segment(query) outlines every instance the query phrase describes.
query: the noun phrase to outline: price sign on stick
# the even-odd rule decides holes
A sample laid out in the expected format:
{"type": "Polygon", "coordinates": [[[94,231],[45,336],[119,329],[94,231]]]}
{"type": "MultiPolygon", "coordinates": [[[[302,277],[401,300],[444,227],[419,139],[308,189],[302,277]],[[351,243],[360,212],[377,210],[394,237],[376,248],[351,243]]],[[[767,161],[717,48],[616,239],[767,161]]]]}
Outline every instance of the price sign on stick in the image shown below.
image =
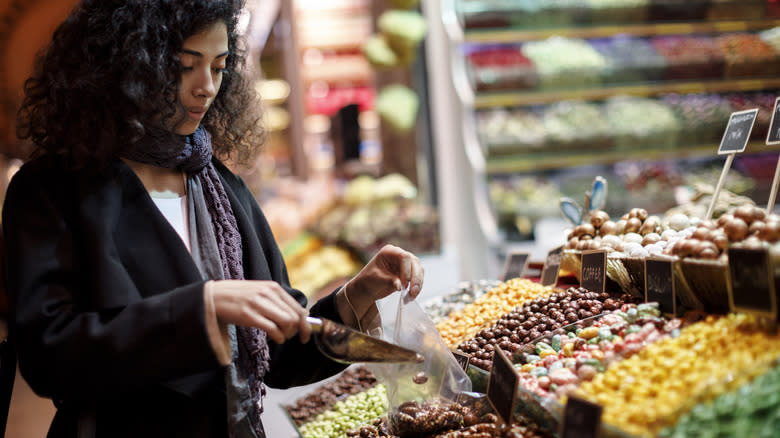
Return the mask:
{"type": "Polygon", "coordinates": [[[721,155],[739,153],[744,152],[749,138],[758,112],[758,108],[748,110],[740,111],[732,113],[720,144],[718,154],[721,155]]]}
{"type": "Polygon", "coordinates": [[[778,298],[774,280],[774,270],[769,252],[765,249],[737,248],[728,248],[729,280],[728,289],[730,309],[735,312],[746,312],[769,317],[772,321],[777,320],[777,306],[778,298]]]}
{"type": "Polygon", "coordinates": [[[557,284],[557,282],[561,264],[561,259],[563,250],[563,246],[559,246],[548,252],[541,274],[541,284],[544,286],[553,286],[557,284]]]}
{"type": "Polygon", "coordinates": [[[645,302],[659,302],[659,308],[662,313],[676,315],[676,293],[673,272],[673,265],[671,260],[667,260],[656,258],[645,259],[645,302]]]}
{"type": "MultiPolygon", "coordinates": [[[[768,145],[780,144],[780,117],[778,117],[778,111],[780,111],[778,104],[780,97],[777,97],[775,101],[774,107],[766,143],[768,145]]],[[[780,181],[780,158],[779,156],[774,177],[766,210],[767,215],[771,214],[773,210],[780,181]]]]}
{"type": "Polygon", "coordinates": [[[602,250],[591,250],[582,252],[581,268],[580,285],[584,288],[590,291],[601,293],[605,292],[606,286],[606,252],[602,250]]]}
{"type": "Polygon", "coordinates": [[[718,154],[721,155],[727,154],[727,159],[724,165],[720,178],[714,191],[710,206],[707,212],[705,219],[710,220],[715,206],[727,174],[733,162],[736,153],[740,153],[744,151],[746,147],[758,112],[757,108],[748,110],[733,112],[731,115],[719,147],[718,154]]]}
{"type": "Polygon", "coordinates": [[[510,279],[522,277],[525,271],[530,255],[528,252],[511,252],[506,258],[502,280],[505,281],[510,279]]]}
{"type": "Polygon", "coordinates": [[[468,371],[469,365],[470,365],[471,355],[470,355],[456,350],[452,352],[455,358],[459,365],[464,371],[468,371]]]}
{"type": "Polygon", "coordinates": [[[769,145],[780,144],[780,117],[776,117],[779,110],[778,105],[779,100],[780,102],[780,96],[775,101],[769,129],[766,141],[766,144],[769,145]]]}
{"type": "Polygon", "coordinates": [[[513,415],[517,398],[519,375],[515,370],[511,362],[501,349],[496,349],[494,355],[487,388],[487,397],[489,402],[505,423],[511,424],[513,420],[513,415]]]}
{"type": "Polygon", "coordinates": [[[562,425],[562,430],[560,434],[561,438],[596,438],[599,433],[603,408],[599,405],[580,398],[575,396],[570,395],[567,400],[562,425]]]}

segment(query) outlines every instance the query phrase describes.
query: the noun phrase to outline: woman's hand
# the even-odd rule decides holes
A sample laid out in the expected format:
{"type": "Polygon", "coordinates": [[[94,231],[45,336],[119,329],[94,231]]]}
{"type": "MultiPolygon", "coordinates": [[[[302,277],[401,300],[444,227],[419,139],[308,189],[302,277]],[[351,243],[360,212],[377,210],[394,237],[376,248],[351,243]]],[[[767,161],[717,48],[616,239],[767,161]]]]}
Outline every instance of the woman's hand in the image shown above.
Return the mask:
{"type": "Polygon", "coordinates": [[[248,327],[255,327],[263,330],[276,342],[281,344],[298,333],[302,343],[308,342],[312,330],[307,320],[308,312],[277,283],[272,281],[238,280],[222,280],[213,282],[212,293],[216,315],[221,322],[248,327]]]}
{"type": "Polygon", "coordinates": [[[396,246],[386,245],[377,253],[359,273],[344,286],[351,300],[361,302],[360,304],[356,303],[356,307],[363,307],[372,304],[377,300],[385,297],[395,291],[401,290],[408,285],[410,286],[410,293],[413,298],[419,294],[422,288],[424,271],[419,259],[415,255],[396,246]]]}

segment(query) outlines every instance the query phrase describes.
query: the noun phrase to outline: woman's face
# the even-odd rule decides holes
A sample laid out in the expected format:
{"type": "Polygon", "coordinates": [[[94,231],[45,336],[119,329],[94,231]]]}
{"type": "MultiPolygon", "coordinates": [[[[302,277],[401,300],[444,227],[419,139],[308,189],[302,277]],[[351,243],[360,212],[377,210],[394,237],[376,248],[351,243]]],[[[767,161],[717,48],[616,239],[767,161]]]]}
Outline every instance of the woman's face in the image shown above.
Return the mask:
{"type": "Polygon", "coordinates": [[[229,54],[227,28],[224,22],[218,21],[202,31],[188,38],[184,42],[180,57],[183,69],[178,97],[179,105],[174,131],[180,135],[189,135],[195,132],[218,93],[221,85],[223,72],[229,54]]]}

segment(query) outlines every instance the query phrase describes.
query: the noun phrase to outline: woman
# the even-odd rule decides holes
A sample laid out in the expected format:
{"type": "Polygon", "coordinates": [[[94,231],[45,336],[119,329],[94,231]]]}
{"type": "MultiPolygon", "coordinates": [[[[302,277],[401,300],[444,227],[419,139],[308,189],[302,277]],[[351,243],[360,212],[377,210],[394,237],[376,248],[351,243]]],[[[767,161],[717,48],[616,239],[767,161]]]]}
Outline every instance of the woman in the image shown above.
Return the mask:
{"type": "MultiPolygon", "coordinates": [[[[9,186],[3,211],[7,281],[13,312],[11,333],[17,341],[21,371],[36,393],[53,399],[58,410],[49,432],[50,437],[264,436],[260,415],[265,384],[280,388],[313,382],[344,369],[321,355],[311,341],[304,296],[289,285],[285,265],[265,218],[247,187],[218,158],[247,159],[260,138],[252,90],[240,73],[244,56],[235,33],[241,0],[84,0],[57,30],[27,84],[18,127],[20,136],[37,144],[36,157],[21,168],[9,186]]],[[[423,273],[418,258],[398,247],[386,246],[344,287],[316,303],[309,312],[362,329],[376,316],[375,301],[410,283],[414,297],[421,291],[423,273]]]]}

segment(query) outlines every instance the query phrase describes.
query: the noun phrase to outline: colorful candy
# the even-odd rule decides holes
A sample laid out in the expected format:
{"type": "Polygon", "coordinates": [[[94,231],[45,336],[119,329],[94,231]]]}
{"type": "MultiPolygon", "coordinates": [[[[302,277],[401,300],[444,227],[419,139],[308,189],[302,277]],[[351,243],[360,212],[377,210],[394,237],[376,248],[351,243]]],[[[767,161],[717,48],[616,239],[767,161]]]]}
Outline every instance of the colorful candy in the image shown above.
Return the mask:
{"type": "Polygon", "coordinates": [[[600,404],[604,409],[603,417],[604,421],[636,436],[653,436],[664,427],[673,425],[692,399],[706,400],[726,391],[743,382],[733,377],[747,375],[761,363],[768,363],[780,357],[780,335],[768,334],[757,326],[754,317],[732,314],[726,317],[708,316],[706,320],[683,328],[679,336],[661,339],[647,346],[631,357],[613,364],[604,373],[598,374],[590,381],[583,384],[573,393],[600,404]]]}

